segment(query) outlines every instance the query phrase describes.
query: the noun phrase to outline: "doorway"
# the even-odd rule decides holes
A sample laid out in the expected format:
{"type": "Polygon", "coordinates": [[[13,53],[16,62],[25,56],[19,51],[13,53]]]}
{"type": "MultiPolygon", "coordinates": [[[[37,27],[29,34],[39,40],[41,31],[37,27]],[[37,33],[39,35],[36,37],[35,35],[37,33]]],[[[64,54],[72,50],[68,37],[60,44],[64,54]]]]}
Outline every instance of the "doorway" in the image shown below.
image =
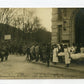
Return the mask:
{"type": "Polygon", "coordinates": [[[80,45],[84,47],[84,9],[80,9],[78,13],[76,14],[75,21],[75,43],[78,45],[80,45]]]}

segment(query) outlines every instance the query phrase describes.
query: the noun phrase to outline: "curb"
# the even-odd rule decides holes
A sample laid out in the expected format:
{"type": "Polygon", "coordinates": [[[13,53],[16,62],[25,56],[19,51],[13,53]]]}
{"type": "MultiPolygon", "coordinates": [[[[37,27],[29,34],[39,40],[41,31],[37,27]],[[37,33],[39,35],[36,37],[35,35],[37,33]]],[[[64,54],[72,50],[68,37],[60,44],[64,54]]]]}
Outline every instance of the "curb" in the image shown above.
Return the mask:
{"type": "MultiPolygon", "coordinates": [[[[79,70],[70,68],[71,67],[62,67],[58,65],[57,66],[52,64],[49,66],[52,67],[63,69],[66,69],[72,71],[81,72],[79,73],[84,73],[84,71],[79,70]]],[[[47,67],[46,63],[33,62],[30,63],[34,63],[37,64],[46,65],[47,67]]]]}

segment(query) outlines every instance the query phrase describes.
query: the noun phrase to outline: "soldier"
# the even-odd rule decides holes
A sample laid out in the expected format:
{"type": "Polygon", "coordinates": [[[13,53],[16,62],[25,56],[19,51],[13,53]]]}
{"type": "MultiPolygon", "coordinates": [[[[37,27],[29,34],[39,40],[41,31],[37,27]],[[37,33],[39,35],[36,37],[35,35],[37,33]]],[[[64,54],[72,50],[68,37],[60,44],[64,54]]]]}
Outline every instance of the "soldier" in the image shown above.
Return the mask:
{"type": "Polygon", "coordinates": [[[27,55],[26,60],[29,61],[30,61],[30,48],[28,47],[26,51],[27,55]]]}
{"type": "Polygon", "coordinates": [[[40,45],[39,49],[40,61],[43,61],[43,57],[42,48],[40,45]]]}
{"type": "Polygon", "coordinates": [[[47,65],[49,68],[50,62],[50,57],[51,45],[49,44],[47,44],[46,49],[46,57],[47,65]]]}
{"type": "Polygon", "coordinates": [[[35,46],[33,44],[30,49],[30,53],[31,55],[30,59],[32,60],[35,59],[35,46]]]}
{"type": "Polygon", "coordinates": [[[46,44],[43,44],[41,48],[41,55],[42,57],[41,58],[43,62],[46,62],[46,57],[47,53],[46,55],[47,50],[46,52],[47,48],[46,50],[46,44]]]}
{"type": "Polygon", "coordinates": [[[35,50],[36,62],[39,60],[39,45],[37,44],[36,43],[35,50]]]}

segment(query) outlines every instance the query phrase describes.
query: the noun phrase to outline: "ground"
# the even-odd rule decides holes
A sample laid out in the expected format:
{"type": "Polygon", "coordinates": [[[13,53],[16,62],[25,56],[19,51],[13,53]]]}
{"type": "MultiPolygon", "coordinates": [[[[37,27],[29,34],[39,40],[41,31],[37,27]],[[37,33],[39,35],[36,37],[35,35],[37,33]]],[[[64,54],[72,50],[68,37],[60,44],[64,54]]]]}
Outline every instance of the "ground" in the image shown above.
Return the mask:
{"type": "Polygon", "coordinates": [[[0,79],[49,79],[47,78],[54,79],[64,78],[62,79],[67,78],[72,78],[70,79],[75,78],[73,79],[78,78],[84,78],[84,73],[82,72],[73,71],[65,69],[61,69],[56,67],[50,67],[52,66],[48,67],[45,65],[38,64],[34,63],[30,63],[26,62],[25,58],[26,58],[25,56],[21,56],[17,55],[19,56],[13,55],[9,55],[9,57],[7,61],[1,62],[0,63],[0,79]]]}

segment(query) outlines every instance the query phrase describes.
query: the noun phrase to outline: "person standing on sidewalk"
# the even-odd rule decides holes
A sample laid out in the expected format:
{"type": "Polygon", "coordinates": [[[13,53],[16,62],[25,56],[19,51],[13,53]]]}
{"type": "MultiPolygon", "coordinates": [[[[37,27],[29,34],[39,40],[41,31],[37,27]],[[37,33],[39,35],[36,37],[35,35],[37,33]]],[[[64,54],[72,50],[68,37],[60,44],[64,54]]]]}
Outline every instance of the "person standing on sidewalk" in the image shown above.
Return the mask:
{"type": "Polygon", "coordinates": [[[76,47],[74,43],[71,48],[71,53],[74,54],[76,53],[76,47]]]}
{"type": "Polygon", "coordinates": [[[50,62],[50,57],[51,45],[49,42],[46,47],[46,57],[47,65],[49,68],[50,62]]]}
{"type": "Polygon", "coordinates": [[[26,60],[29,61],[30,61],[30,48],[28,47],[26,51],[27,55],[26,60]]]}
{"type": "Polygon", "coordinates": [[[46,61],[46,56],[47,58],[46,54],[47,56],[46,52],[47,52],[46,44],[43,44],[41,47],[42,52],[41,50],[42,58],[42,60],[45,64],[46,61]]]}
{"type": "Polygon", "coordinates": [[[40,61],[43,61],[43,57],[42,48],[40,45],[39,49],[40,61]]]}
{"type": "Polygon", "coordinates": [[[36,43],[35,50],[36,62],[39,60],[39,45],[37,44],[36,43]]]}
{"type": "Polygon", "coordinates": [[[58,63],[58,46],[56,45],[54,45],[53,54],[53,61],[55,64],[58,63]]]}
{"type": "Polygon", "coordinates": [[[35,46],[33,44],[30,49],[31,58],[29,59],[34,60],[35,58],[35,46]]]}
{"type": "Polygon", "coordinates": [[[70,52],[69,53],[68,48],[66,48],[64,49],[65,55],[65,61],[66,67],[69,67],[70,63],[71,63],[70,52]]]}

